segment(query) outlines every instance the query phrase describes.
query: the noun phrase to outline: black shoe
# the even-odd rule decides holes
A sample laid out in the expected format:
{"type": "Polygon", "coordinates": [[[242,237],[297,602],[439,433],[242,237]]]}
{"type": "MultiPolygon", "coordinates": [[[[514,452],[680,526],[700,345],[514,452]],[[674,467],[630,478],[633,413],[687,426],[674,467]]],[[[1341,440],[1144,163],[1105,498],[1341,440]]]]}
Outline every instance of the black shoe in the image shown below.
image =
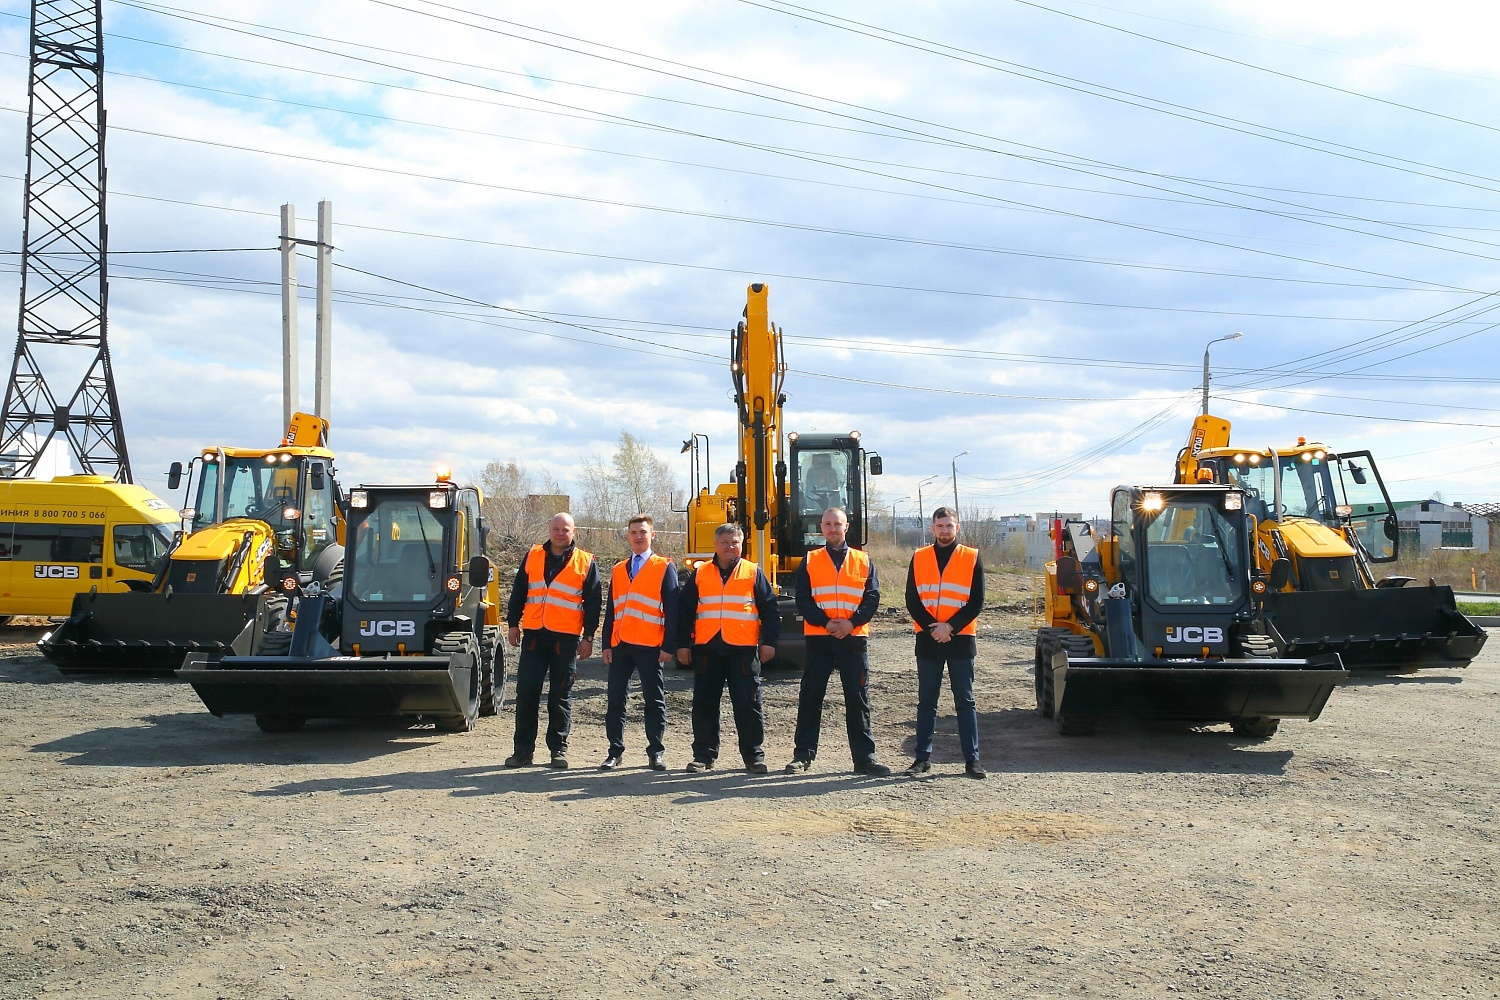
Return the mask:
{"type": "Polygon", "coordinates": [[[529,766],[533,765],[533,756],[516,753],[505,759],[504,766],[508,768],[515,768],[529,766]]]}
{"type": "Polygon", "coordinates": [[[567,769],[569,765],[565,752],[553,752],[551,756],[550,766],[554,769],[567,769]]]}
{"type": "MultiPolygon", "coordinates": [[[[622,756],[617,754],[611,753],[602,763],[598,769],[602,771],[609,771],[618,768],[622,763],[622,756]]],[[[554,767],[555,763],[556,758],[554,758],[554,767]]]]}
{"type": "Polygon", "coordinates": [[[686,770],[694,773],[707,771],[711,769],[715,766],[715,762],[695,759],[688,764],[686,770]]]}
{"type": "Polygon", "coordinates": [[[855,773],[872,776],[885,777],[891,775],[891,770],[888,766],[878,763],[873,757],[857,762],[854,766],[855,773]]]}
{"type": "Polygon", "coordinates": [[[929,773],[931,769],[930,761],[926,759],[917,759],[906,769],[906,774],[915,776],[929,773]]]}
{"type": "Polygon", "coordinates": [[[648,762],[650,770],[659,771],[663,771],[667,770],[667,766],[664,760],[664,755],[661,753],[653,753],[648,755],[648,762]]]}
{"type": "Polygon", "coordinates": [[[811,764],[810,760],[799,758],[794,758],[785,766],[785,773],[792,774],[806,772],[810,770],[811,764]]]}
{"type": "Polygon", "coordinates": [[[985,779],[988,774],[977,759],[966,762],[966,775],[971,778],[978,779],[985,779]]]}
{"type": "Polygon", "coordinates": [[[757,760],[746,763],[745,770],[747,773],[758,774],[766,774],[770,770],[764,760],[757,760]]]}

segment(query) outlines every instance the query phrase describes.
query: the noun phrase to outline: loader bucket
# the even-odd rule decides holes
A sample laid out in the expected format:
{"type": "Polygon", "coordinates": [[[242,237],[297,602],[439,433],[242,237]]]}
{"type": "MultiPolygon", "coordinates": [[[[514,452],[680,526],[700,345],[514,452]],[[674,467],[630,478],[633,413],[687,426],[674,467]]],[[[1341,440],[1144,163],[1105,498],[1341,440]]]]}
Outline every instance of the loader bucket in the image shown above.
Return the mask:
{"type": "Polygon", "coordinates": [[[1054,667],[1055,713],[1075,719],[1124,714],[1145,719],[1189,722],[1202,724],[1258,718],[1317,719],[1336,685],[1348,676],[1335,656],[1326,662],[1280,659],[1151,662],[1088,658],[1071,659],[1054,667]]]}
{"type": "Polygon", "coordinates": [[[1349,670],[1405,672],[1427,667],[1464,667],[1479,653],[1487,638],[1486,632],[1458,611],[1451,587],[1397,587],[1357,590],[1282,592],[1266,595],[1265,604],[1268,620],[1287,655],[1306,656],[1336,652],[1349,670]]]}
{"type": "Polygon", "coordinates": [[[474,665],[471,658],[424,656],[296,658],[281,656],[229,656],[214,662],[192,655],[176,675],[191,684],[210,712],[217,716],[240,714],[291,719],[326,718],[352,719],[397,717],[439,719],[462,718],[469,712],[472,698],[474,665]]]}
{"type": "Polygon", "coordinates": [[[64,673],[107,672],[168,675],[181,666],[187,653],[201,653],[212,659],[230,654],[232,642],[255,619],[263,594],[175,594],[137,593],[99,594],[90,592],[75,595],[71,616],[37,643],[39,650],[64,673]]]}

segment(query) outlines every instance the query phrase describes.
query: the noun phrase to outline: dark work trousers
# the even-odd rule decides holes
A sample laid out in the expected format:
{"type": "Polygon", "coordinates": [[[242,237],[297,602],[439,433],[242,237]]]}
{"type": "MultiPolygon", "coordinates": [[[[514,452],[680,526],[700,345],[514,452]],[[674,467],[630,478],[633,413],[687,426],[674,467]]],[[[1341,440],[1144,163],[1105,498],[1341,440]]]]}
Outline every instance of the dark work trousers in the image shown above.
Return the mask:
{"type": "Polygon", "coordinates": [[[516,723],[514,745],[516,754],[529,758],[534,752],[537,732],[540,698],[544,683],[548,686],[548,724],[546,743],[552,753],[566,753],[571,726],[571,701],[576,674],[577,640],[553,640],[528,633],[523,635],[521,653],[518,659],[516,683],[516,723]]]}
{"type": "Polygon", "coordinates": [[[624,736],[627,700],[632,673],[638,673],[643,701],[648,754],[659,754],[664,752],[663,740],[666,722],[666,709],[663,665],[659,662],[660,648],[620,643],[613,648],[612,661],[608,669],[608,691],[606,721],[606,732],[610,756],[622,756],[625,749],[624,736]]]}
{"type": "Polygon", "coordinates": [[[966,762],[977,761],[979,757],[977,709],[973,692],[975,659],[969,655],[961,657],[947,656],[917,656],[918,680],[918,704],[914,755],[917,760],[928,760],[931,755],[944,668],[946,662],[953,699],[960,745],[966,762]]]}
{"type": "Polygon", "coordinates": [[[875,748],[871,727],[871,711],[868,686],[869,675],[867,642],[864,637],[834,638],[830,636],[809,636],[806,641],[806,664],[801,678],[794,755],[795,759],[811,761],[816,759],[826,691],[831,674],[836,670],[841,678],[844,696],[846,725],[852,759],[856,763],[874,758],[875,748]]]}
{"type": "Polygon", "coordinates": [[[728,685],[741,754],[746,764],[764,760],[764,722],[758,647],[746,647],[744,652],[722,654],[709,652],[704,646],[695,646],[692,651],[695,674],[693,697],[693,760],[709,762],[717,760],[720,747],[720,709],[724,687],[728,685]]]}

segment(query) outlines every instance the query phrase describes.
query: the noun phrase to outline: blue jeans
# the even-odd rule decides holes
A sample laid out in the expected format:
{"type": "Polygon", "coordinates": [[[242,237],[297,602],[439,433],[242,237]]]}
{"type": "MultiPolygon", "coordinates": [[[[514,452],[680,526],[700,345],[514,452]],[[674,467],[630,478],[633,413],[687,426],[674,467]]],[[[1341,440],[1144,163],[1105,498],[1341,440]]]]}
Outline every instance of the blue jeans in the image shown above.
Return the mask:
{"type": "Polygon", "coordinates": [[[526,634],[517,665],[514,750],[517,755],[528,758],[533,754],[537,735],[540,700],[544,684],[548,689],[548,721],[546,744],[551,752],[566,754],[570,732],[572,691],[576,677],[576,660],[578,641],[553,641],[526,634]]]}
{"type": "Polygon", "coordinates": [[[917,657],[918,679],[918,702],[915,745],[915,758],[920,761],[930,759],[936,723],[938,702],[941,691],[944,666],[947,666],[957,721],[960,745],[966,762],[978,761],[979,757],[977,709],[973,693],[974,658],[941,657],[917,657]]]}
{"type": "Polygon", "coordinates": [[[606,721],[606,733],[609,743],[609,753],[613,756],[623,756],[625,749],[624,737],[627,698],[632,673],[639,673],[643,701],[648,754],[661,754],[664,750],[663,741],[666,722],[666,706],[664,692],[664,667],[659,661],[660,648],[620,643],[613,648],[612,661],[608,669],[608,687],[606,721]]]}

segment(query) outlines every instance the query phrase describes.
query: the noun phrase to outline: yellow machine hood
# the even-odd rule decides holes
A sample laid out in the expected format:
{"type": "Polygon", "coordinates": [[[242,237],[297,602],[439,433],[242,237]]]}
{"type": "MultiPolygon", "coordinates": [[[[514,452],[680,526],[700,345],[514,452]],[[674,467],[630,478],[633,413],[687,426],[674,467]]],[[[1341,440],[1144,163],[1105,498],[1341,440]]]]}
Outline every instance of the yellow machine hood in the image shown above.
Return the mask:
{"type": "Polygon", "coordinates": [[[1298,558],[1324,558],[1354,557],[1354,550],[1339,534],[1319,522],[1308,519],[1290,519],[1275,525],[1274,529],[1279,531],[1289,548],[1298,558]]]}

